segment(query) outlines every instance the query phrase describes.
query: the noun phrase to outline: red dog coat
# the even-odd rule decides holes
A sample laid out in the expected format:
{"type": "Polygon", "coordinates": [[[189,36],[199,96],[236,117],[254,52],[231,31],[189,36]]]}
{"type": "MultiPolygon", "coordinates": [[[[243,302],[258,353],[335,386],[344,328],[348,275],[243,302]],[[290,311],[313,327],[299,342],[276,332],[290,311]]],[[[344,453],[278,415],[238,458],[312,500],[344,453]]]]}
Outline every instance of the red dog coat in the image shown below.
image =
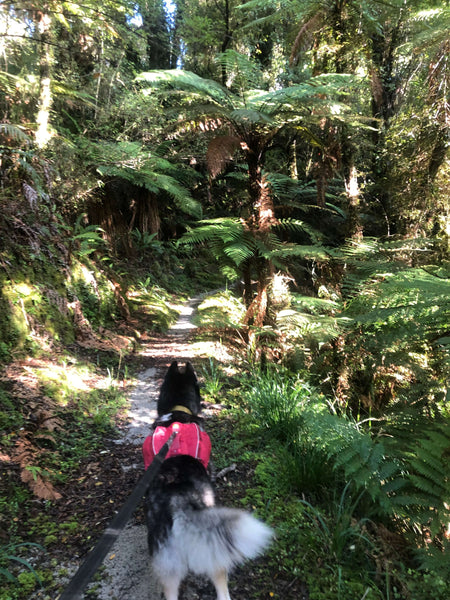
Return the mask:
{"type": "Polygon", "coordinates": [[[153,434],[147,437],[143,444],[143,454],[145,469],[150,465],[156,455],[171,435],[173,431],[177,432],[166,458],[178,455],[189,455],[201,461],[203,465],[207,468],[211,451],[211,442],[207,433],[201,430],[199,426],[195,423],[180,423],[176,422],[167,427],[161,426],[157,426],[153,434]]]}

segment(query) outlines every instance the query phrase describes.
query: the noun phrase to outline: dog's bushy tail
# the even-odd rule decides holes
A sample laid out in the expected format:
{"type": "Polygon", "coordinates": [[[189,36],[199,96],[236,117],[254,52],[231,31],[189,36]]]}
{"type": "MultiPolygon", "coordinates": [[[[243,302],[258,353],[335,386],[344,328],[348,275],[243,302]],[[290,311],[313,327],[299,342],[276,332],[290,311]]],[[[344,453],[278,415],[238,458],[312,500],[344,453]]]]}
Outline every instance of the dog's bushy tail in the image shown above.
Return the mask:
{"type": "Polygon", "coordinates": [[[177,549],[178,559],[193,573],[211,575],[223,570],[228,570],[237,565],[262,553],[269,544],[273,536],[273,530],[246,511],[221,507],[212,507],[201,510],[178,511],[174,516],[173,531],[174,537],[177,541],[177,549]]]}

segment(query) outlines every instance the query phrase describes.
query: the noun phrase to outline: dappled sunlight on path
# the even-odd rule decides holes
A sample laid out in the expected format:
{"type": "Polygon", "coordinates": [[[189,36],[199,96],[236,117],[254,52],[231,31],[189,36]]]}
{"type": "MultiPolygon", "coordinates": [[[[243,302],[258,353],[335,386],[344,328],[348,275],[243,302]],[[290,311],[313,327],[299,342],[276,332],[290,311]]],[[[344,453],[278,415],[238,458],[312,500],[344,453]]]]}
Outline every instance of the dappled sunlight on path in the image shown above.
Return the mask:
{"type": "MultiPolygon", "coordinates": [[[[160,386],[167,368],[174,359],[182,363],[190,360],[195,366],[196,358],[212,356],[217,357],[224,352],[219,344],[211,342],[191,341],[192,335],[196,328],[192,321],[195,310],[201,300],[193,299],[182,308],[178,320],[166,335],[148,337],[140,353],[140,357],[152,359],[148,362],[153,365],[148,367],[137,376],[137,382],[129,397],[128,423],[124,436],[117,443],[127,443],[140,447],[149,433],[151,424],[157,415],[156,406],[160,386]]],[[[128,526],[120,535],[104,563],[104,570],[101,583],[96,584],[96,592],[98,600],[160,600],[161,590],[151,573],[146,541],[146,529],[144,525],[135,524],[132,519],[128,526]]],[[[198,597],[197,589],[190,590],[187,584],[185,591],[185,599],[198,597]]],[[[133,467],[137,470],[143,470],[143,464],[137,464],[133,467]]],[[[211,596],[206,595],[203,600],[207,600],[211,596]]]]}

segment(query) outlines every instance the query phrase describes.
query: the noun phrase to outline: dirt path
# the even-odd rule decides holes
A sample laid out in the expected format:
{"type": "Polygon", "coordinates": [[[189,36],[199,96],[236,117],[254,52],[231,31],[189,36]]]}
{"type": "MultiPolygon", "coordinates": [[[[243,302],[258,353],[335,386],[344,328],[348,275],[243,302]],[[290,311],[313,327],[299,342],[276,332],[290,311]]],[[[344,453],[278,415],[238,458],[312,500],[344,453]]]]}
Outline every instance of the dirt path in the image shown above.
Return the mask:
{"type": "MultiPolygon", "coordinates": [[[[183,362],[190,359],[195,365],[195,360],[199,355],[199,347],[189,341],[194,327],[191,318],[201,299],[192,299],[183,309],[176,324],[172,327],[166,336],[158,341],[152,341],[141,353],[142,358],[154,363],[138,375],[138,382],[130,396],[129,424],[122,439],[116,443],[131,444],[140,447],[148,434],[150,425],[156,416],[156,405],[160,384],[165,371],[173,359],[183,362]]],[[[132,518],[126,529],[122,532],[103,563],[104,568],[101,583],[92,584],[99,600],[158,600],[162,597],[160,587],[154,579],[151,572],[147,547],[145,525],[139,524],[132,518]]],[[[183,599],[190,600],[201,597],[205,600],[214,598],[214,594],[208,583],[196,580],[192,582],[188,580],[183,587],[183,599]]],[[[130,467],[141,471],[144,466],[140,463],[130,467]]]]}

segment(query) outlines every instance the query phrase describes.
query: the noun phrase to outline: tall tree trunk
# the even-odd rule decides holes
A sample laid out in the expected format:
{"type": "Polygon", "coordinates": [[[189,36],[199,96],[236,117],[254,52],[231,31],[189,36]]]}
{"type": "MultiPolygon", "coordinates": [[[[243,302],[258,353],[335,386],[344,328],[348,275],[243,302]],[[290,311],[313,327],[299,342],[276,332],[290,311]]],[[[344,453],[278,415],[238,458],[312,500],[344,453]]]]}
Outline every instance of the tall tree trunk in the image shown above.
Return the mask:
{"type": "MultiPolygon", "coordinates": [[[[225,28],[225,32],[221,48],[221,53],[225,52],[229,46],[232,38],[232,34],[230,28],[230,13],[229,0],[225,0],[224,13],[225,28]]],[[[227,73],[226,66],[222,63],[221,72],[221,81],[223,86],[226,87],[227,79],[227,73]]]]}
{"type": "Polygon", "coordinates": [[[406,2],[399,12],[397,20],[391,27],[385,27],[381,33],[375,33],[371,35],[371,49],[370,58],[372,62],[371,76],[372,108],[372,115],[374,119],[373,146],[373,159],[372,170],[374,195],[382,206],[386,217],[388,235],[395,234],[398,228],[398,218],[395,214],[394,201],[391,190],[391,174],[390,169],[385,160],[380,160],[386,143],[386,134],[389,130],[392,119],[398,111],[403,93],[399,87],[395,70],[395,53],[402,39],[406,2]]]}
{"type": "Polygon", "coordinates": [[[363,228],[361,224],[359,211],[360,197],[360,189],[358,184],[356,167],[352,164],[345,182],[347,198],[348,213],[346,237],[350,238],[356,241],[362,239],[363,228]]]}
{"type": "MultiPolygon", "coordinates": [[[[253,213],[250,224],[256,238],[260,238],[263,242],[273,225],[277,224],[272,197],[267,180],[262,176],[259,144],[254,144],[255,150],[247,150],[247,160],[249,175],[249,193],[252,203],[253,213]]],[[[267,321],[269,302],[268,287],[273,276],[274,270],[272,262],[263,256],[256,256],[255,261],[255,267],[257,278],[257,288],[256,295],[247,310],[244,320],[244,324],[262,327],[267,321]]]]}
{"type": "Polygon", "coordinates": [[[50,41],[51,35],[51,18],[48,4],[46,3],[41,11],[36,12],[37,28],[40,42],[39,47],[40,56],[39,63],[39,95],[37,121],[37,128],[35,136],[37,146],[41,148],[45,147],[51,138],[50,125],[50,112],[52,104],[51,81],[51,75],[52,53],[50,41]]]}
{"type": "Polygon", "coordinates": [[[166,69],[171,67],[171,52],[169,30],[169,25],[167,19],[167,15],[163,0],[146,0],[141,7],[141,13],[143,20],[143,30],[146,37],[147,47],[146,51],[147,55],[147,67],[150,69],[166,69]]]}
{"type": "Polygon", "coordinates": [[[289,154],[289,167],[290,177],[294,180],[298,180],[297,154],[297,145],[295,137],[290,143],[288,148],[289,154]]]}

